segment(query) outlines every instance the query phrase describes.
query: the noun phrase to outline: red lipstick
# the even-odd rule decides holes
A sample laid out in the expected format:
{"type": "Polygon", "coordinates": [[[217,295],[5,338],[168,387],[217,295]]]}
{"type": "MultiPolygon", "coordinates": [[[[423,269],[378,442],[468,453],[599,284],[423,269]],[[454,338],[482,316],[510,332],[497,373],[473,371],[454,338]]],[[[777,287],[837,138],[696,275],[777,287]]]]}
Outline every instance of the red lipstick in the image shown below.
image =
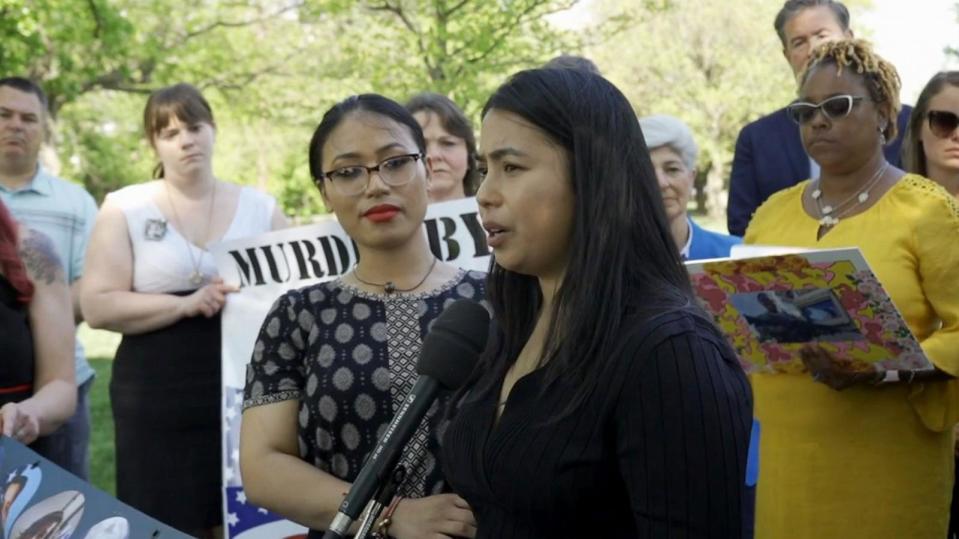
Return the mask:
{"type": "Polygon", "coordinates": [[[387,222],[391,220],[399,213],[400,209],[394,205],[386,204],[381,204],[372,207],[362,214],[364,217],[376,223],[387,222]]]}

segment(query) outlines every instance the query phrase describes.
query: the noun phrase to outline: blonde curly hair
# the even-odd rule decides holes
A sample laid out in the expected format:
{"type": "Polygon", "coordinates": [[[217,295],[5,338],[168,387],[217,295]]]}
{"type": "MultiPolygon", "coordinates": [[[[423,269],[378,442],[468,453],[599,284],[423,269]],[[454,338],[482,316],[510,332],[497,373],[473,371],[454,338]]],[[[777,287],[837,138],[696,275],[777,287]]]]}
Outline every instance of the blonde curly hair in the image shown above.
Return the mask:
{"type": "Polygon", "coordinates": [[[850,68],[862,76],[871,98],[879,111],[888,121],[882,132],[887,142],[892,142],[896,137],[898,132],[897,119],[901,106],[899,94],[901,86],[901,80],[895,67],[876,53],[870,43],[861,39],[846,39],[822,43],[813,51],[800,77],[800,87],[804,84],[814,69],[824,65],[836,65],[837,75],[841,75],[844,68],[850,68]]]}

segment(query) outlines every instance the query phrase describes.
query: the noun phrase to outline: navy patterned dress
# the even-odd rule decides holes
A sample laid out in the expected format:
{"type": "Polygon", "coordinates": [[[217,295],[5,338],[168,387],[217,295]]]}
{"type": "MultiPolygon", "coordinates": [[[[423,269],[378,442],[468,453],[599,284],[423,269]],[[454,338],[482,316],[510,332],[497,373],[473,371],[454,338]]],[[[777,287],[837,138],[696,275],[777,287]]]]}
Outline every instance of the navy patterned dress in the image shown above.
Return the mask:
{"type": "MultiPolygon", "coordinates": [[[[301,457],[318,468],[351,483],[392,418],[395,410],[417,379],[415,368],[424,335],[445,307],[457,299],[484,300],[485,273],[460,271],[454,278],[432,292],[413,294],[371,294],[337,280],[290,291],[276,300],[261,329],[248,367],[243,408],[288,400],[299,399],[298,440],[301,457]]],[[[450,395],[445,393],[436,401],[400,460],[407,470],[407,477],[397,494],[408,497],[419,497],[446,491],[438,456],[444,427],[443,412],[450,395]]]]}

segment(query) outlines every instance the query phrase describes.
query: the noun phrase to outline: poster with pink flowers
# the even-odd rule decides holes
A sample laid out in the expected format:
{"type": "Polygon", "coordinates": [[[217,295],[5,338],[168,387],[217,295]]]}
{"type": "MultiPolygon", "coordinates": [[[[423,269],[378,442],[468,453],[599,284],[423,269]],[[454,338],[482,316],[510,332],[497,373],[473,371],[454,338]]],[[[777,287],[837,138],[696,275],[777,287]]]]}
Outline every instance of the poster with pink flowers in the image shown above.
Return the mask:
{"type": "Polygon", "coordinates": [[[897,309],[857,248],[847,248],[748,258],[691,262],[687,264],[695,293],[739,355],[740,361],[747,373],[800,373],[806,371],[798,353],[805,346],[812,344],[822,347],[850,369],[859,372],[901,369],[929,369],[931,365],[897,309]]]}

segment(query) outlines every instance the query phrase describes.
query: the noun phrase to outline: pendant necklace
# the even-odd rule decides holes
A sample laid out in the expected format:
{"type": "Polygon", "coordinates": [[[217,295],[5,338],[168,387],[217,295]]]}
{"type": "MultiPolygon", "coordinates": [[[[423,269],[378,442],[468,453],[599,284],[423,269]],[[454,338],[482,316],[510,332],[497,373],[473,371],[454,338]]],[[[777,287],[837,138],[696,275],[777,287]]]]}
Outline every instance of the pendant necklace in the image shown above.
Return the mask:
{"type": "Polygon", "coordinates": [[[410,292],[420,287],[432,272],[437,262],[437,258],[433,256],[433,260],[426,274],[412,287],[404,289],[397,288],[393,281],[387,281],[384,283],[376,283],[364,280],[360,276],[358,272],[358,264],[353,267],[353,276],[360,282],[369,286],[382,287],[386,294],[392,294],[396,292],[410,292]]]}
{"type": "MultiPolygon", "coordinates": [[[[192,243],[186,236],[174,204],[170,195],[167,180],[163,180],[167,199],[173,213],[174,223],[181,237],[186,245],[187,250],[193,271],[189,277],[189,281],[191,285],[199,287],[205,281],[205,277],[200,269],[205,251],[201,247],[199,257],[195,258],[193,254],[192,243]]],[[[216,191],[216,180],[214,180],[211,193],[206,230],[207,235],[209,233],[212,222],[212,218],[216,191]]]]}
{"type": "Polygon", "coordinates": [[[840,217],[868,201],[870,196],[870,192],[879,182],[890,163],[886,162],[879,167],[872,177],[861,190],[835,206],[829,205],[824,205],[822,199],[822,190],[818,186],[821,182],[821,179],[817,179],[817,186],[811,193],[813,199],[820,215],[819,224],[823,227],[833,227],[839,223],[840,217]]]}

